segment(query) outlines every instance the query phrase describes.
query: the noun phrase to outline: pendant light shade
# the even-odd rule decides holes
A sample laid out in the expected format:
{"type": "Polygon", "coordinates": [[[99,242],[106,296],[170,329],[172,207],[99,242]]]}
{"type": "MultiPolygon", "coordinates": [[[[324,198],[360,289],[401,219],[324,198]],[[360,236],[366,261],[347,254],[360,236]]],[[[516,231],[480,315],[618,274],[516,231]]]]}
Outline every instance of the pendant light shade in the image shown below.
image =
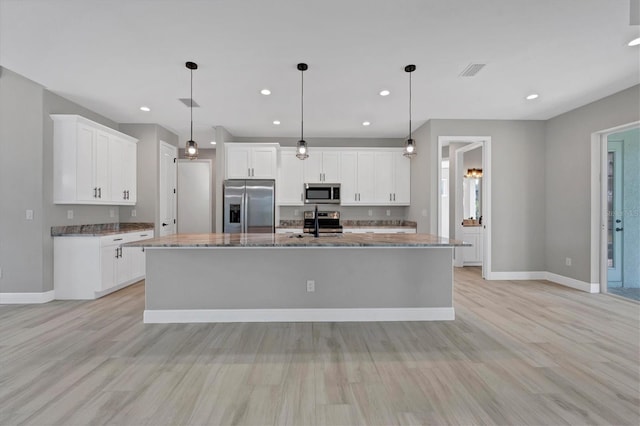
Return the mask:
{"type": "Polygon", "coordinates": [[[417,153],[415,141],[412,138],[412,84],[411,76],[412,72],[416,70],[416,65],[407,65],[405,68],[405,72],[409,73],[409,138],[406,140],[404,148],[404,153],[403,155],[411,159],[411,158],[415,157],[417,153]]]}
{"type": "Polygon", "coordinates": [[[193,70],[198,69],[198,65],[193,62],[186,62],[185,67],[190,70],[191,74],[191,84],[190,107],[191,118],[190,125],[190,140],[186,142],[185,153],[186,158],[193,160],[198,158],[198,147],[197,143],[193,139],[193,70]]]}
{"type": "Polygon", "coordinates": [[[297,68],[301,73],[301,137],[297,144],[296,153],[296,157],[301,160],[305,160],[309,157],[308,150],[307,142],[304,140],[304,136],[303,132],[304,128],[304,71],[308,70],[308,65],[304,63],[297,64],[297,68]]]}

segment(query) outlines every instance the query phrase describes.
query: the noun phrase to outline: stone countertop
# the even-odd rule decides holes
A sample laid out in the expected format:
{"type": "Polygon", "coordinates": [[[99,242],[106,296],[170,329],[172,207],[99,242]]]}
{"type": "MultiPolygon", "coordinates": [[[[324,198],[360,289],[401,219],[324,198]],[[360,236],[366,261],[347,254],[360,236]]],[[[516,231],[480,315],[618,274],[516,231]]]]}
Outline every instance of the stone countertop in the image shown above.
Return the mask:
{"type": "MultiPolygon", "coordinates": [[[[341,223],[344,229],[383,229],[387,228],[392,229],[416,229],[417,224],[414,222],[403,220],[342,220],[341,223]]],[[[276,229],[299,229],[303,228],[303,220],[282,220],[279,226],[276,226],[276,229]]]]}
{"type": "Polygon", "coordinates": [[[150,230],[154,230],[154,223],[108,223],[106,224],[92,224],[82,225],[60,226],[53,226],[51,229],[51,236],[55,237],[78,236],[101,236],[150,230]]]}
{"type": "Polygon", "coordinates": [[[347,248],[360,247],[389,247],[404,248],[421,247],[444,248],[463,246],[470,246],[472,244],[428,234],[329,234],[316,238],[311,235],[306,235],[299,237],[288,234],[176,234],[168,236],[124,244],[124,247],[163,248],[247,248],[251,247],[262,248],[270,248],[337,247],[347,248]]]}

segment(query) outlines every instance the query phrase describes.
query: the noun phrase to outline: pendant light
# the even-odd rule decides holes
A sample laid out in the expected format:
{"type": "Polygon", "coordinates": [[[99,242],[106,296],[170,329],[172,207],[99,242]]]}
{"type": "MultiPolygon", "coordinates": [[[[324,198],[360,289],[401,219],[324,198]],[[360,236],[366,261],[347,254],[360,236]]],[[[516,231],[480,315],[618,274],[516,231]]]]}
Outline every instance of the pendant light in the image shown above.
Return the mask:
{"type": "Polygon", "coordinates": [[[404,156],[409,158],[413,158],[417,153],[416,149],[415,142],[412,138],[412,98],[411,73],[416,70],[416,65],[407,65],[405,68],[405,72],[409,73],[409,138],[406,140],[404,148],[404,156]]]}
{"type": "Polygon", "coordinates": [[[197,143],[193,139],[193,70],[198,70],[198,65],[193,62],[186,62],[185,67],[190,70],[191,74],[191,93],[190,97],[191,127],[190,140],[186,142],[185,155],[187,159],[193,160],[198,158],[198,147],[197,143]]]}
{"type": "Polygon", "coordinates": [[[301,137],[297,144],[296,153],[296,157],[301,160],[306,160],[309,156],[307,143],[304,139],[303,131],[304,129],[304,71],[308,70],[308,65],[305,63],[298,63],[297,68],[301,73],[301,137]]]}

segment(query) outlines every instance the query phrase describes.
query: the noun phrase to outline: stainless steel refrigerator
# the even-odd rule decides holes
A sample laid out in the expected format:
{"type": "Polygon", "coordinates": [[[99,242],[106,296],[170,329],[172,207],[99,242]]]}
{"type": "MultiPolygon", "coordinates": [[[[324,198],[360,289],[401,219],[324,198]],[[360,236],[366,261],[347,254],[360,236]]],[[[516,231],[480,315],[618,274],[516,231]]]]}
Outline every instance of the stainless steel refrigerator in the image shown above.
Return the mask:
{"type": "Polygon", "coordinates": [[[223,184],[224,207],[223,214],[223,233],[275,233],[275,180],[226,180],[223,184]]]}

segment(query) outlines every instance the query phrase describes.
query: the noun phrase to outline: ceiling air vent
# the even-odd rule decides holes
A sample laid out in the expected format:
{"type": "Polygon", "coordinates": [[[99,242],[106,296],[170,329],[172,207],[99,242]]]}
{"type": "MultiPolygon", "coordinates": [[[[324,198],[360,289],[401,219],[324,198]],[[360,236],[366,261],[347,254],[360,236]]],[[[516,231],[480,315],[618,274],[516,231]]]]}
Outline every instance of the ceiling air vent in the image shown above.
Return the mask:
{"type": "MultiPolygon", "coordinates": [[[[186,105],[184,106],[191,107],[191,103],[192,99],[190,98],[179,98],[179,101],[186,105]]],[[[193,107],[200,107],[194,99],[193,101],[193,107]]]]}
{"type": "Polygon", "coordinates": [[[486,64],[472,63],[471,63],[461,72],[459,76],[462,77],[472,77],[476,75],[481,69],[485,67],[486,64]]]}

